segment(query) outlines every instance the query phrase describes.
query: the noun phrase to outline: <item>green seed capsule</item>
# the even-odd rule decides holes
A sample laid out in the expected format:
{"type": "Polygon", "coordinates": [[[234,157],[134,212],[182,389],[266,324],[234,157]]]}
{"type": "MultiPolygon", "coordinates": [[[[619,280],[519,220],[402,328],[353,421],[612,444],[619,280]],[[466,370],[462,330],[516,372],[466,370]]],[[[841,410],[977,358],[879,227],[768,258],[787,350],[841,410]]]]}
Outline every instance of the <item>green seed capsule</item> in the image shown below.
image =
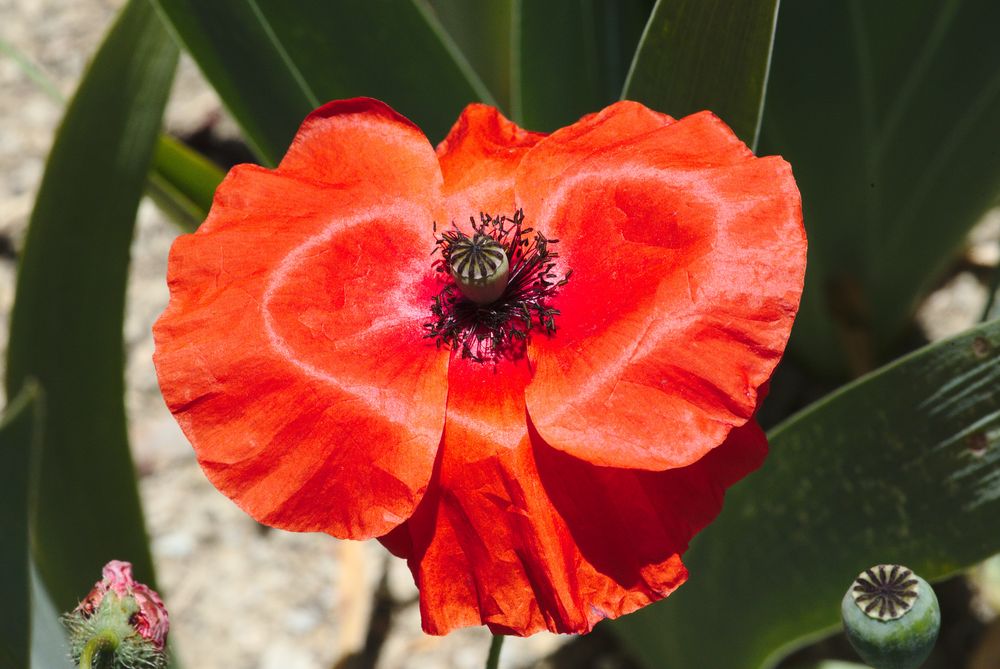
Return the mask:
{"type": "Polygon", "coordinates": [[[508,258],[502,246],[488,235],[477,232],[472,238],[462,235],[453,242],[449,257],[451,272],[459,289],[469,300],[482,305],[489,304],[497,300],[503,293],[506,288],[510,270],[508,258]]]}
{"type": "Polygon", "coordinates": [[[915,669],[921,665],[930,653],[937,638],[940,625],[940,611],[935,593],[928,583],[905,567],[885,564],[872,567],[859,574],[843,598],[841,608],[845,631],[849,640],[862,659],[876,669],[915,669]]]}

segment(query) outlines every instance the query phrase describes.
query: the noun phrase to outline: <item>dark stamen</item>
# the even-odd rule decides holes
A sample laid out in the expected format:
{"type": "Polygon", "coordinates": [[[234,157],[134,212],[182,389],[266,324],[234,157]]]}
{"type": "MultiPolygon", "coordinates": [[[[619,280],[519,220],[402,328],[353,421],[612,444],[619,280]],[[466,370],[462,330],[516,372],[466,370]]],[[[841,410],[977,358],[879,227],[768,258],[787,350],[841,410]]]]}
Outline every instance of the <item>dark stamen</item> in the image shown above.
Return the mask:
{"type": "Polygon", "coordinates": [[[551,296],[568,281],[571,271],[560,277],[555,272],[557,254],[550,248],[559,240],[548,239],[541,233],[524,226],[524,213],[519,208],[512,218],[481,213],[479,222],[470,216],[471,237],[455,227],[435,236],[435,252],[441,256],[432,263],[446,283],[431,305],[432,320],[424,324],[427,337],[434,338],[438,344],[458,350],[462,356],[480,363],[506,356],[516,357],[522,354],[530,331],[536,327],[548,334],[554,333],[557,310],[550,305],[551,296]],[[499,298],[488,304],[478,304],[465,297],[455,284],[452,272],[470,279],[481,279],[495,271],[502,259],[501,248],[509,263],[509,275],[506,286],[499,298]]]}

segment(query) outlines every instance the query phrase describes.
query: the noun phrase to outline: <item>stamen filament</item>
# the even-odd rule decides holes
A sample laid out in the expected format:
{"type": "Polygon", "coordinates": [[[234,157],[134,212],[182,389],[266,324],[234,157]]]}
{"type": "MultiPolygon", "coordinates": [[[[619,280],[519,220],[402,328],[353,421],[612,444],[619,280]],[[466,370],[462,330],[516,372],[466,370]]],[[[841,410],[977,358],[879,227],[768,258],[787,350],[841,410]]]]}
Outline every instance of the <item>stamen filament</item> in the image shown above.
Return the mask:
{"type": "Polygon", "coordinates": [[[436,251],[442,256],[433,263],[436,270],[446,275],[446,284],[434,299],[431,309],[434,320],[424,324],[428,336],[436,339],[438,344],[453,347],[463,356],[481,362],[501,356],[516,356],[521,354],[530,331],[536,327],[551,335],[555,330],[555,318],[560,312],[549,305],[554,292],[566,283],[571,272],[559,277],[555,272],[557,254],[550,247],[559,242],[523,225],[524,213],[519,209],[512,218],[481,213],[479,222],[470,216],[472,237],[455,227],[436,236],[436,251]]]}

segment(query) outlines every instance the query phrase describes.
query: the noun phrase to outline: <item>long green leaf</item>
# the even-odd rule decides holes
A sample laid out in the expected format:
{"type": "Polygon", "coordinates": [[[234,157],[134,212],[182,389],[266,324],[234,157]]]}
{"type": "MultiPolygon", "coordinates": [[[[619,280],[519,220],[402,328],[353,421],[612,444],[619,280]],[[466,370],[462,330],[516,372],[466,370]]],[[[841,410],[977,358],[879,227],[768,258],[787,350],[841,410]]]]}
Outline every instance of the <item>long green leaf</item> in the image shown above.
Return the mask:
{"type": "Polygon", "coordinates": [[[658,0],[644,32],[624,89],[623,98],[636,100],[677,117],[707,109],[716,113],[751,147],[755,146],[759,131],[779,1],[775,0],[750,0],[739,3],[738,11],[730,0],[658,0]]]}
{"type": "Polygon", "coordinates": [[[515,0],[513,14],[512,112],[514,119],[532,130],[551,131],[575,121],[585,114],[596,111],[618,99],[631,60],[651,8],[650,0],[515,0]]]}
{"type": "Polygon", "coordinates": [[[473,3],[466,0],[428,0],[437,18],[487,87],[499,106],[509,112],[510,106],[510,80],[512,15],[514,0],[477,0],[473,3]]]}
{"type": "Polygon", "coordinates": [[[33,509],[37,503],[38,470],[43,420],[43,393],[36,383],[29,380],[0,417],[0,450],[4,465],[0,470],[0,527],[4,541],[0,543],[0,599],[4,604],[0,609],[0,666],[8,669],[71,669],[64,631],[59,621],[59,616],[32,565],[30,550],[30,536],[36,525],[33,509]]]}
{"type": "Polygon", "coordinates": [[[995,31],[1000,22],[1000,3],[990,0],[786,0],[782,4],[761,141],[762,153],[779,153],[792,163],[802,195],[811,248],[805,296],[791,345],[794,353],[814,369],[833,375],[863,371],[894,355],[896,341],[911,320],[916,303],[943,271],[968,231],[1000,193],[1000,42],[995,31]]]}
{"type": "Polygon", "coordinates": [[[0,468],[0,531],[4,539],[0,543],[0,618],[0,666],[10,669],[26,669],[29,665],[31,605],[29,566],[29,511],[31,507],[36,456],[40,446],[40,410],[37,385],[28,383],[0,416],[0,457],[4,465],[0,468]]]}
{"type": "Polygon", "coordinates": [[[30,222],[20,267],[12,317],[6,387],[12,397],[28,377],[37,378],[47,393],[35,545],[41,575],[59,608],[69,609],[90,588],[104,563],[112,558],[132,561],[139,579],[151,583],[153,574],[127,441],[124,404],[122,324],[129,251],[136,211],[146,179],[179,52],[146,0],[131,0],[106,38],[68,108],[51,153],[30,222]]]}
{"type": "Polygon", "coordinates": [[[847,386],[785,422],[770,433],[771,453],[762,469],[730,490],[720,517],[698,537],[685,557],[691,580],[665,601],[611,625],[648,667],[770,667],[782,653],[808,637],[827,632],[839,623],[839,600],[858,571],[885,562],[905,564],[929,580],[942,578],[1000,551],[1000,364],[1000,321],[994,321],[952,339],[929,346],[847,386]]]}
{"type": "MultiPolygon", "coordinates": [[[[76,669],[69,658],[69,650],[65,630],[61,623],[59,614],[35,569],[31,569],[31,669],[76,669]]],[[[168,665],[168,669],[176,669],[176,663],[168,665]]]]}
{"type": "Polygon", "coordinates": [[[416,122],[433,140],[442,138],[467,103],[477,100],[492,101],[490,94],[423,0],[343,0],[339,2],[264,0],[155,0],[161,10],[242,127],[262,159],[273,164],[283,155],[300,122],[312,109],[329,100],[364,95],[382,99],[416,122]]]}
{"type": "MultiPolygon", "coordinates": [[[[175,224],[190,233],[205,219],[210,208],[215,189],[224,177],[224,172],[208,159],[165,134],[159,138],[146,192],[175,224]]],[[[0,38],[0,52],[8,55],[29,78],[55,103],[62,106],[67,102],[49,75],[36,63],[13,45],[0,38]]]]}
{"type": "Polygon", "coordinates": [[[193,232],[206,217],[211,206],[215,190],[225,175],[220,168],[203,156],[168,136],[161,135],[156,145],[152,169],[146,191],[160,207],[186,232],[193,232]]]}

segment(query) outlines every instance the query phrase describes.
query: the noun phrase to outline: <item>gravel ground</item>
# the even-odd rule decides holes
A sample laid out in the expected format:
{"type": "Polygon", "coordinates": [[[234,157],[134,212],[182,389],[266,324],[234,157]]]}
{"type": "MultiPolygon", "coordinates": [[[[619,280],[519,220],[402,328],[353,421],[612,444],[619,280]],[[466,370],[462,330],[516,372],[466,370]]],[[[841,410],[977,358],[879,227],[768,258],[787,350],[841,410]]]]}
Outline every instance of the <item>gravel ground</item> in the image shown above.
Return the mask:
{"type": "MultiPolygon", "coordinates": [[[[185,440],[160,399],[152,364],[151,324],[166,305],[165,271],[167,252],[177,232],[150,202],[142,203],[133,251],[126,320],[128,405],[132,441],[154,553],[173,622],[172,636],[186,665],[203,669],[326,669],[349,666],[345,658],[363,645],[376,592],[386,592],[399,604],[378,666],[384,668],[481,667],[490,638],[484,629],[468,629],[440,638],[421,635],[412,579],[401,561],[389,557],[377,542],[342,542],[323,535],[289,533],[261,528],[206,482],[185,440]],[[388,568],[386,588],[378,586],[388,568]]],[[[0,272],[0,374],[15,276],[14,256],[20,244],[51,140],[63,109],[39,87],[9,55],[0,57],[0,272]]],[[[65,97],[69,95],[120,4],[121,0],[0,0],[0,39],[38,63],[65,97]]],[[[975,232],[968,260],[973,269],[959,273],[930,298],[920,314],[921,325],[936,339],[962,330],[979,317],[987,297],[974,268],[995,266],[1000,258],[1000,214],[993,213],[975,232]]],[[[215,95],[186,58],[180,69],[166,117],[168,131],[188,134],[210,119],[223,119],[217,126],[234,133],[215,95]]],[[[527,639],[511,639],[505,646],[502,667],[533,666],[565,639],[544,634],[527,639]]]]}

